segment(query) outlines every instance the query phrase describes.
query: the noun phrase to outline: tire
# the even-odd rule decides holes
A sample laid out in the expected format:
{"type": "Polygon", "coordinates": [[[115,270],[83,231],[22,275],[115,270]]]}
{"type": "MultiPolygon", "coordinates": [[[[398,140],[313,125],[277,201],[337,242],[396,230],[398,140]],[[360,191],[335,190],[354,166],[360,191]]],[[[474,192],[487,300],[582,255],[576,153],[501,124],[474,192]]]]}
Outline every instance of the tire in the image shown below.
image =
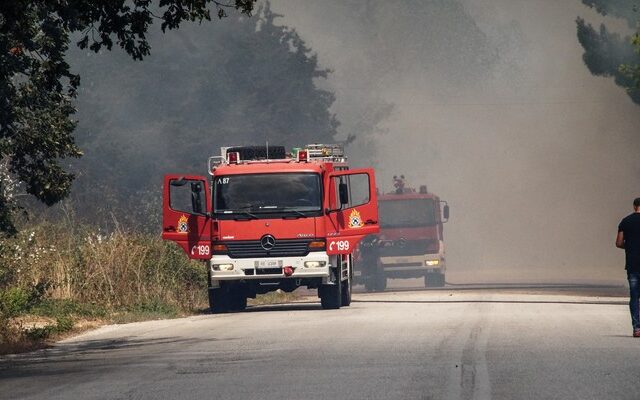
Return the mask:
{"type": "Polygon", "coordinates": [[[230,310],[235,312],[244,311],[247,306],[247,298],[242,290],[237,289],[232,292],[230,310]]]}
{"type": "Polygon", "coordinates": [[[330,285],[321,285],[319,289],[319,295],[321,300],[321,304],[323,309],[339,309],[342,303],[342,288],[343,286],[341,282],[337,282],[336,284],[330,285]]]}
{"type": "Polygon", "coordinates": [[[427,273],[424,278],[425,286],[426,287],[444,287],[445,285],[445,275],[441,273],[435,272],[437,273],[427,273]]]}
{"type": "Polygon", "coordinates": [[[387,286],[387,279],[383,272],[382,271],[378,271],[374,276],[374,280],[375,290],[381,292],[385,290],[387,286]]]}
{"type": "Polygon", "coordinates": [[[367,276],[364,283],[365,289],[368,292],[380,292],[385,290],[387,285],[387,281],[386,277],[382,271],[377,271],[371,275],[367,276]]]}
{"type": "Polygon", "coordinates": [[[341,282],[342,287],[341,290],[342,291],[341,296],[341,306],[348,306],[351,304],[352,296],[352,287],[353,283],[352,274],[351,263],[349,269],[349,275],[346,281],[341,282]]]}
{"type": "Polygon", "coordinates": [[[225,313],[229,311],[228,299],[224,292],[226,292],[221,288],[208,289],[208,294],[210,311],[212,314],[216,314],[225,313]]]}
{"type": "Polygon", "coordinates": [[[246,309],[247,303],[247,298],[241,287],[230,286],[232,287],[224,287],[212,289],[209,289],[209,302],[210,312],[216,314],[242,311],[246,309]]]}
{"type": "Polygon", "coordinates": [[[368,292],[372,292],[375,291],[375,281],[373,276],[367,276],[364,281],[365,290],[368,292]]]}

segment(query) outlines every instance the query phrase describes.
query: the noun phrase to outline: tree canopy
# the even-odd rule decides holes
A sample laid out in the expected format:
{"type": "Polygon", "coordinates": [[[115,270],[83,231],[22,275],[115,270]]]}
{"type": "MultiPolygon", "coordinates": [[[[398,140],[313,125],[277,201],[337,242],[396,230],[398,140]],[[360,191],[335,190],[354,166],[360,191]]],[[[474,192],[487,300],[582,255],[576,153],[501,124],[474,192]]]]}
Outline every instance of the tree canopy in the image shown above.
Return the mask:
{"type": "Polygon", "coordinates": [[[61,165],[61,160],[80,157],[82,153],[72,137],[77,122],[72,119],[75,109],[73,101],[78,92],[81,77],[73,72],[66,58],[72,35],[79,47],[98,52],[103,49],[111,50],[114,44],[120,47],[133,59],[140,60],[151,53],[147,33],[154,22],[158,21],[162,31],[179,28],[185,21],[211,20],[211,11],[221,18],[227,15],[226,10],[231,9],[247,15],[251,14],[256,0],[232,0],[228,3],[212,0],[111,0],[107,1],[91,0],[16,0],[0,2],[0,233],[14,233],[15,228],[12,216],[19,206],[16,196],[23,191],[48,205],[54,204],[69,194],[74,175],[61,165]]]}
{"type": "Polygon", "coordinates": [[[634,102],[640,104],[640,16],[638,0],[582,0],[583,4],[596,10],[599,14],[624,19],[628,25],[635,33],[631,35],[623,36],[608,29],[604,23],[597,29],[581,18],[577,18],[577,33],[578,39],[584,49],[583,60],[592,74],[599,76],[613,77],[616,84],[626,89],[628,94],[634,102]]]}
{"type": "Polygon", "coordinates": [[[320,87],[330,70],[320,67],[316,56],[296,31],[278,23],[278,17],[265,2],[250,19],[241,15],[229,16],[230,23],[185,26],[176,34],[163,37],[158,33],[148,35],[154,51],[142,64],[117,54],[103,55],[77,50],[70,52],[70,59],[85,78],[77,99],[79,122],[76,139],[86,155],[72,165],[78,176],[70,197],[78,216],[110,223],[113,214],[122,225],[158,229],[157,219],[161,217],[160,190],[163,173],[183,173],[206,174],[207,157],[219,154],[220,146],[258,144],[263,145],[267,139],[270,144],[291,146],[335,140],[338,123],[330,109],[334,101],[334,94],[320,87]]]}

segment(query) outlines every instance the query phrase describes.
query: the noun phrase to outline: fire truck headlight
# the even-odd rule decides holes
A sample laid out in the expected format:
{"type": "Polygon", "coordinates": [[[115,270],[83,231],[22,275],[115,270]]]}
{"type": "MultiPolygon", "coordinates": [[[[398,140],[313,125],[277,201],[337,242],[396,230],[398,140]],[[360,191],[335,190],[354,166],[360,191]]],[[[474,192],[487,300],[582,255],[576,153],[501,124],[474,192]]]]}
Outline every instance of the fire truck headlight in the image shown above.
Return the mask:
{"type": "Polygon", "coordinates": [[[305,268],[320,268],[325,266],[327,262],[323,261],[305,261],[304,264],[305,268]]]}
{"type": "Polygon", "coordinates": [[[215,271],[230,271],[234,270],[234,265],[229,263],[225,263],[227,264],[214,264],[212,265],[212,269],[215,271]]]}
{"type": "Polygon", "coordinates": [[[435,266],[439,265],[439,260],[426,260],[425,263],[426,266],[435,266]]]}

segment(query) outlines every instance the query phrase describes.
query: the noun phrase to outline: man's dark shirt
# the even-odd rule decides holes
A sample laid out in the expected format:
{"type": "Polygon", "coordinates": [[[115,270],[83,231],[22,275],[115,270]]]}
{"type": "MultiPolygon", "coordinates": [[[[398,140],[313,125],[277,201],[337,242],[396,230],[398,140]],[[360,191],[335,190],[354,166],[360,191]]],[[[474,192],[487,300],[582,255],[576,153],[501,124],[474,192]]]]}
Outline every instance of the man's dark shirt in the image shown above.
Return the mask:
{"type": "Polygon", "coordinates": [[[619,232],[623,232],[626,260],[625,268],[631,273],[640,273],[640,213],[633,213],[624,218],[620,223],[618,229],[619,232]]]}

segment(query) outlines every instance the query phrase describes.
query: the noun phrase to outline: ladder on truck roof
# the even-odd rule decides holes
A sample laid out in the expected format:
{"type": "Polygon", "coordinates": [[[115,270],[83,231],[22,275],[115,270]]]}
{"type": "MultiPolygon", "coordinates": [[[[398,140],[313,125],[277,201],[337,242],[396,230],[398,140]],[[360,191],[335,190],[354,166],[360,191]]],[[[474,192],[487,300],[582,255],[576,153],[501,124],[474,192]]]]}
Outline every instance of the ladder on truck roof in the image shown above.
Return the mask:
{"type": "Polygon", "coordinates": [[[329,162],[346,162],[347,158],[345,155],[343,145],[339,144],[317,144],[309,144],[304,147],[303,150],[307,150],[308,152],[309,159],[319,160],[329,162]]]}
{"type": "MultiPolygon", "coordinates": [[[[340,144],[323,144],[315,143],[306,145],[302,148],[294,148],[290,161],[296,160],[298,151],[306,151],[308,155],[308,160],[313,160],[327,162],[343,163],[348,160],[344,153],[344,147],[340,144]]],[[[227,163],[229,150],[242,149],[242,146],[225,146],[221,148],[221,155],[208,157],[208,173],[213,176],[213,169],[219,165],[227,163]]],[[[284,148],[281,146],[273,146],[274,152],[282,157],[271,159],[270,157],[241,160],[245,162],[256,161],[262,161],[269,162],[269,160],[288,160],[288,158],[282,158],[284,148]]]]}

